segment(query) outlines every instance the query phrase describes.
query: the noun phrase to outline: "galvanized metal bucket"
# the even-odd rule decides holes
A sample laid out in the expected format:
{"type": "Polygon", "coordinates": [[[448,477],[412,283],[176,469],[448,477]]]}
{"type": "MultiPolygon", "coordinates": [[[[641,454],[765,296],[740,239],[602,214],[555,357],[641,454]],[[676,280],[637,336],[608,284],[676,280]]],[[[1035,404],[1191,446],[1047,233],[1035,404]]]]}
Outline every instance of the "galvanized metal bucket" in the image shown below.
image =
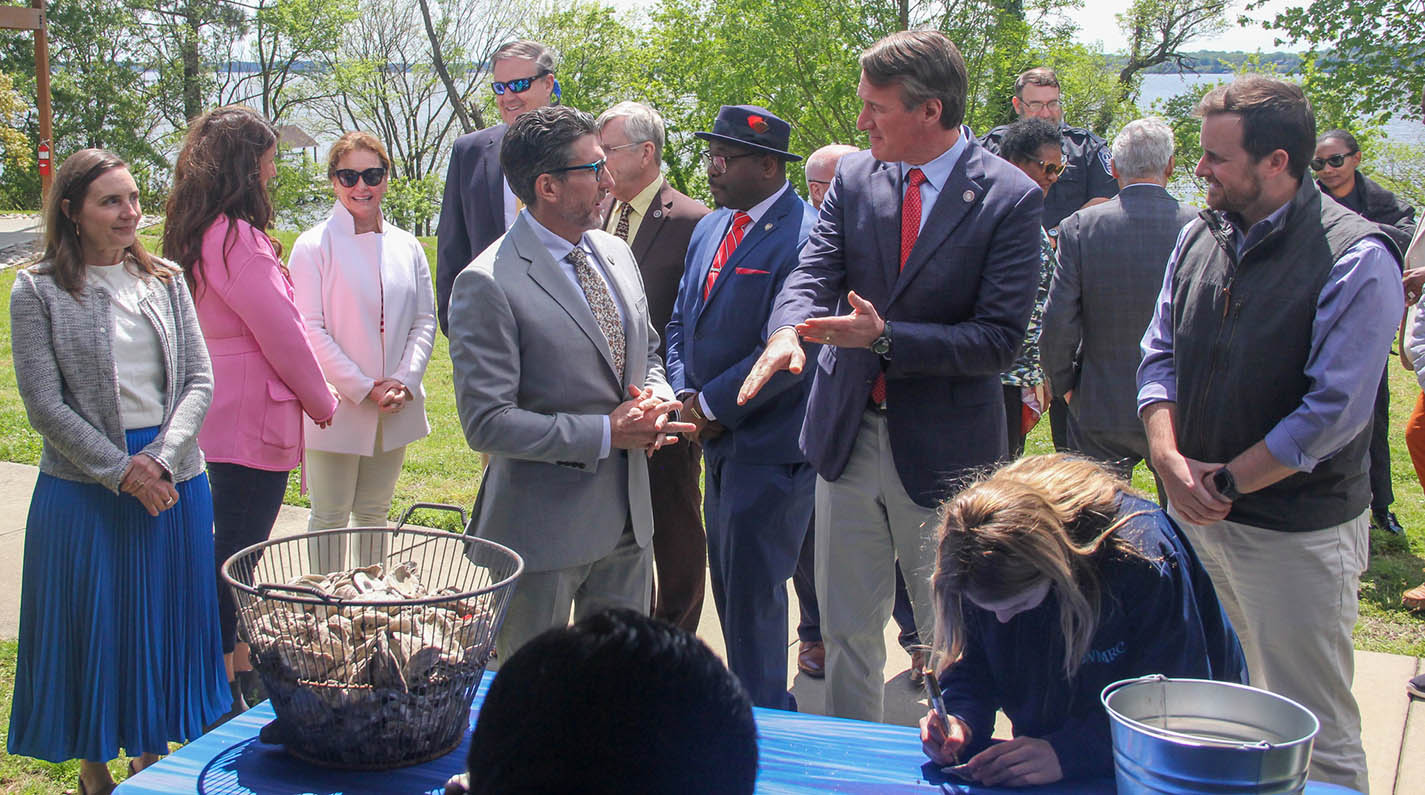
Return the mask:
{"type": "Polygon", "coordinates": [[[1100,696],[1111,722],[1118,793],[1294,793],[1303,791],[1318,720],[1308,709],[1289,699],[1260,689],[1232,683],[1153,675],[1116,682],[1105,687],[1100,696]]]}

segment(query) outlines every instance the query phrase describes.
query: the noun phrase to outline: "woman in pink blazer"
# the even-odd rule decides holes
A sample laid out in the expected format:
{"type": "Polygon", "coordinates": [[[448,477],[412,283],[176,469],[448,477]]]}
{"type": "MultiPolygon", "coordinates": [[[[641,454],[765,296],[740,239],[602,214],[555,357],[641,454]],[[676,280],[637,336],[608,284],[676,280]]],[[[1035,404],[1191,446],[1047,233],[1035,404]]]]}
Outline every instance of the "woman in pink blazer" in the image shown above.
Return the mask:
{"type": "MultiPolygon", "coordinates": [[[[249,108],[234,106],[215,109],[192,122],[177,162],[168,203],[163,246],[166,255],[181,265],[194,293],[198,316],[213,364],[214,397],[197,440],[207,459],[214,504],[216,566],[244,547],[267,540],[285,493],[290,472],[300,461],[303,445],[303,413],[324,427],[336,412],[337,399],[326,383],[296,307],[290,277],[280,259],[280,245],[265,233],[274,215],[265,185],[275,174],[276,133],[268,122],[249,108]]],[[[219,614],[226,665],[234,700],[233,716],[247,709],[243,692],[256,686],[245,644],[236,644],[236,605],[231,591],[219,581],[219,614]]]]}

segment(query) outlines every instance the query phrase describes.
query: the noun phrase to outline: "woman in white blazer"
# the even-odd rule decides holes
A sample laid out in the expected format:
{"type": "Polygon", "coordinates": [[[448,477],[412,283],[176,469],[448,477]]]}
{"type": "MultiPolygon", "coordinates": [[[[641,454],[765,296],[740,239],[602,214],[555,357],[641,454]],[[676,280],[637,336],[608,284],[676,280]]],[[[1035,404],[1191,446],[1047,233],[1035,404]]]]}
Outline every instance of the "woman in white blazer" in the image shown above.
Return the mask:
{"type": "MultiPolygon", "coordinates": [[[[434,343],[436,319],[428,262],[416,237],[385,222],[380,211],[391,163],[382,143],[367,132],[348,132],[332,146],[328,172],[338,200],[329,218],[303,233],[293,246],[289,264],[298,307],[327,381],[341,394],[340,402],[330,426],[324,429],[307,420],[304,467],[312,504],[308,532],[349,526],[384,528],[407,445],[429,434],[421,383],[434,343]]],[[[314,539],[309,554],[322,573],[347,568],[345,537],[334,539],[314,539]]],[[[385,560],[383,537],[373,534],[356,545],[356,565],[367,565],[385,560]]]]}

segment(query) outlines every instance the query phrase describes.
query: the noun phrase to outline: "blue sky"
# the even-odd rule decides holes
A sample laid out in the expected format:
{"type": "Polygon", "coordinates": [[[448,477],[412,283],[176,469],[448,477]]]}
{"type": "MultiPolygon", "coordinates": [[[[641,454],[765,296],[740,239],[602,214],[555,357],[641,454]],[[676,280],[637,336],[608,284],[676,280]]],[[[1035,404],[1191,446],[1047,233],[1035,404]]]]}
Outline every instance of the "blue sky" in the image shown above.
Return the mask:
{"type": "MultiPolygon", "coordinates": [[[[1126,48],[1126,42],[1117,26],[1115,16],[1128,8],[1131,0],[1084,0],[1083,6],[1068,15],[1079,25],[1081,42],[1089,43],[1098,40],[1108,52],[1123,52],[1126,48]]],[[[1244,3],[1237,2],[1232,28],[1217,36],[1193,41],[1188,49],[1255,51],[1302,50],[1302,47],[1278,46],[1274,44],[1275,34],[1254,25],[1238,27],[1234,21],[1244,3]]],[[[1272,0],[1262,8],[1251,13],[1254,18],[1269,18],[1280,10],[1293,5],[1304,5],[1307,0],[1272,0]]]]}

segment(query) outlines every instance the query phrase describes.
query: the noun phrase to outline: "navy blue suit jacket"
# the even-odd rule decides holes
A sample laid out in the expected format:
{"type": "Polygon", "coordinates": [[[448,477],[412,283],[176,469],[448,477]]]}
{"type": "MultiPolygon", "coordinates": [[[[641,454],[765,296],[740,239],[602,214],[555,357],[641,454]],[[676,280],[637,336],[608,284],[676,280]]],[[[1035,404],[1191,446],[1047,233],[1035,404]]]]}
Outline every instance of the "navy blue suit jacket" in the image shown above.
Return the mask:
{"type": "Polygon", "coordinates": [[[767,332],[811,318],[849,313],[849,290],[870,301],[891,326],[891,360],[887,362],[869,350],[826,346],[808,367],[814,376],[801,442],[808,459],[823,478],[834,482],[845,469],[876,374],[884,368],[887,379],[887,421],[894,461],[904,488],[917,503],[932,508],[967,470],[992,463],[1008,454],[1000,374],[1012,364],[1022,344],[1040,276],[1041,189],[1020,171],[971,139],[936,200],[903,269],[899,268],[901,189],[897,164],[876,161],[868,151],[843,156],[801,261],[780,292],[767,332]]]}
{"type": "Polygon", "coordinates": [[[796,265],[816,217],[810,205],[788,188],[756,223],[751,226],[720,272],[705,302],[702,293],[713,259],[731,223],[734,211],[723,208],[704,217],[693,230],[677,299],[667,330],[667,376],[675,394],[688,390],[701,391],[717,420],[728,428],[728,432],[703,444],[709,452],[758,463],[799,463],[805,460],[797,441],[806,407],[809,378],[781,372],[751,401],[739,407],[735,398],[746,376],[766,345],[764,333],[775,297],[796,265]]]}
{"type": "Polygon", "coordinates": [[[448,330],[448,304],[455,277],[491,244],[506,233],[503,179],[499,158],[507,125],[499,124],[458,137],[453,146],[446,179],[437,232],[437,263],[435,279],[437,315],[442,333],[448,330]]]}

